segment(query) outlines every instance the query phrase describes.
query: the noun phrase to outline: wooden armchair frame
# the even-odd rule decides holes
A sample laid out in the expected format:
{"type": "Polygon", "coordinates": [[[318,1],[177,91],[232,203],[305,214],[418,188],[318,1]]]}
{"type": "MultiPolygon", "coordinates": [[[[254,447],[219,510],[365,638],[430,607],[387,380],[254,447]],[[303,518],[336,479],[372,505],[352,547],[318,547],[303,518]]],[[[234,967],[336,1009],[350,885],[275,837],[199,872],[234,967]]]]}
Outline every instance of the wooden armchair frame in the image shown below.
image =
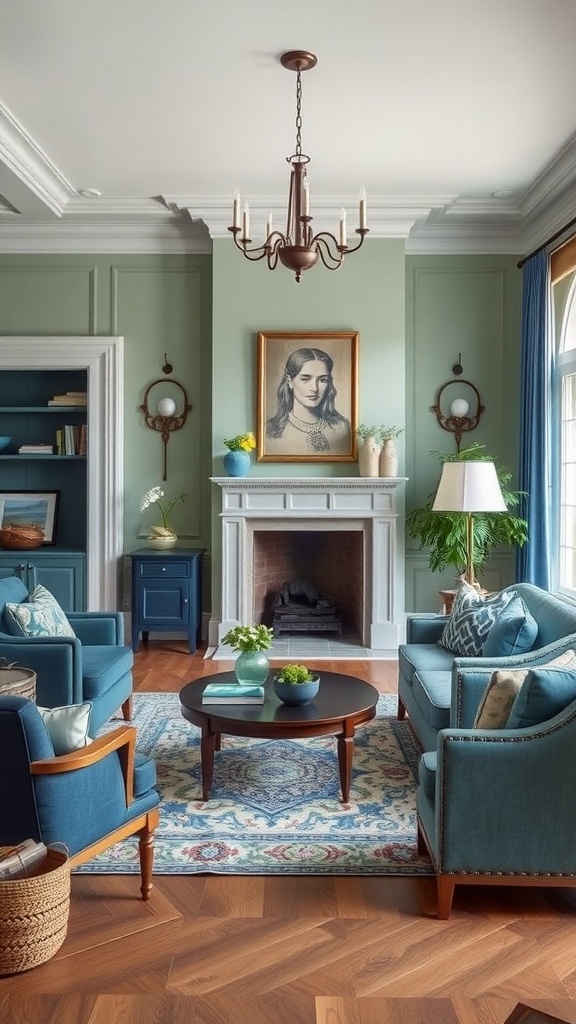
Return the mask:
{"type": "MultiPolygon", "coordinates": [[[[136,729],[128,726],[120,726],[95,740],[87,746],[64,755],[43,759],[30,763],[30,774],[35,775],[53,775],[82,769],[101,760],[118,749],[124,781],[126,806],[133,802],[133,774],[136,738],[136,729]]],[[[89,860],[94,856],[128,836],[139,834],[139,853],[141,876],[141,891],[143,900],[148,900],[151,894],[154,845],[154,831],[159,821],[159,808],[155,807],[126,823],[70,857],[70,866],[74,867],[89,860]]]]}

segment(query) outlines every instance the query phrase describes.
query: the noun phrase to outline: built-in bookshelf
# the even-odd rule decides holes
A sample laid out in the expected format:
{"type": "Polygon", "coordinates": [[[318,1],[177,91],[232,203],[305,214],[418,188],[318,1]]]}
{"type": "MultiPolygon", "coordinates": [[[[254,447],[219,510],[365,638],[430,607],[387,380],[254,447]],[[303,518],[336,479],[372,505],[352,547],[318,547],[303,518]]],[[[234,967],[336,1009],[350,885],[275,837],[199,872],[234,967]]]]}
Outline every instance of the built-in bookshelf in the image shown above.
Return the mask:
{"type": "MultiPolygon", "coordinates": [[[[66,580],[72,572],[72,584],[67,586],[67,604],[72,599],[76,609],[84,607],[84,565],[87,542],[87,407],[89,399],[86,370],[60,370],[1,370],[0,375],[0,435],[10,437],[10,442],[0,453],[0,496],[6,497],[6,491],[18,495],[45,492],[56,494],[56,517],[53,543],[36,550],[30,564],[41,566],[43,560],[58,564],[60,554],[66,580]]],[[[0,567],[9,568],[6,554],[1,552],[0,567]]],[[[23,560],[27,561],[27,552],[22,552],[23,560]]]]}

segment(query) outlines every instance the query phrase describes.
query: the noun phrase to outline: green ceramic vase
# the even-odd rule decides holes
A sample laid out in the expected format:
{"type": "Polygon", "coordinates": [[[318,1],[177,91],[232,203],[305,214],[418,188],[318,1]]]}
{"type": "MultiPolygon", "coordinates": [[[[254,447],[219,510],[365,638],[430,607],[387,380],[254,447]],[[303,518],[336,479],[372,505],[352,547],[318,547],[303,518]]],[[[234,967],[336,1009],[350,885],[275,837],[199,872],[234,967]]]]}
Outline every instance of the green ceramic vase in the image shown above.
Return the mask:
{"type": "Polygon", "coordinates": [[[269,661],[266,655],[261,652],[241,652],[237,657],[234,668],[235,673],[238,683],[246,685],[255,684],[263,685],[265,683],[269,673],[269,661]]]}

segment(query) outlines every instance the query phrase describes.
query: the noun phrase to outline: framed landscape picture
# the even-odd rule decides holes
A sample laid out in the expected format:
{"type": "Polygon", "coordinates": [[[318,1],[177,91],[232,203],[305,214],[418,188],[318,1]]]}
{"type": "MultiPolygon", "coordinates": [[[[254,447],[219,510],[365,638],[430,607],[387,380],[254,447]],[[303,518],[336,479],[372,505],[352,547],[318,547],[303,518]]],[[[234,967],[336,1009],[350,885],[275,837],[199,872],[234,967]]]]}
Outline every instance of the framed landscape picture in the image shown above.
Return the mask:
{"type": "Polygon", "coordinates": [[[351,462],[357,459],[356,429],[357,423],[358,353],[358,332],[258,332],[258,347],[257,461],[284,462],[351,462]]]}
{"type": "Polygon", "coordinates": [[[55,543],[57,510],[60,491],[0,491],[0,528],[11,526],[36,526],[43,530],[44,534],[43,544],[50,545],[55,543]]]}

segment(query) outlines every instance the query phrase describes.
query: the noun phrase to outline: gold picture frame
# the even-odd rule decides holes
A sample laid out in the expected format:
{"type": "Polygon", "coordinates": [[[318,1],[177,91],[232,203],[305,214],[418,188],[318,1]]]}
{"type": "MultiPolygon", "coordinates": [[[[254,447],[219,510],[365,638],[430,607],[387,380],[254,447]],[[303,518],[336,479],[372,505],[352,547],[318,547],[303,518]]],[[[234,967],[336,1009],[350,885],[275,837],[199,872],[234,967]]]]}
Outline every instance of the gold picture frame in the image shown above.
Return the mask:
{"type": "Polygon", "coordinates": [[[358,357],[359,335],[357,331],[307,332],[270,332],[260,331],[258,339],[257,460],[271,462],[352,462],[357,460],[358,388],[358,357]]]}

